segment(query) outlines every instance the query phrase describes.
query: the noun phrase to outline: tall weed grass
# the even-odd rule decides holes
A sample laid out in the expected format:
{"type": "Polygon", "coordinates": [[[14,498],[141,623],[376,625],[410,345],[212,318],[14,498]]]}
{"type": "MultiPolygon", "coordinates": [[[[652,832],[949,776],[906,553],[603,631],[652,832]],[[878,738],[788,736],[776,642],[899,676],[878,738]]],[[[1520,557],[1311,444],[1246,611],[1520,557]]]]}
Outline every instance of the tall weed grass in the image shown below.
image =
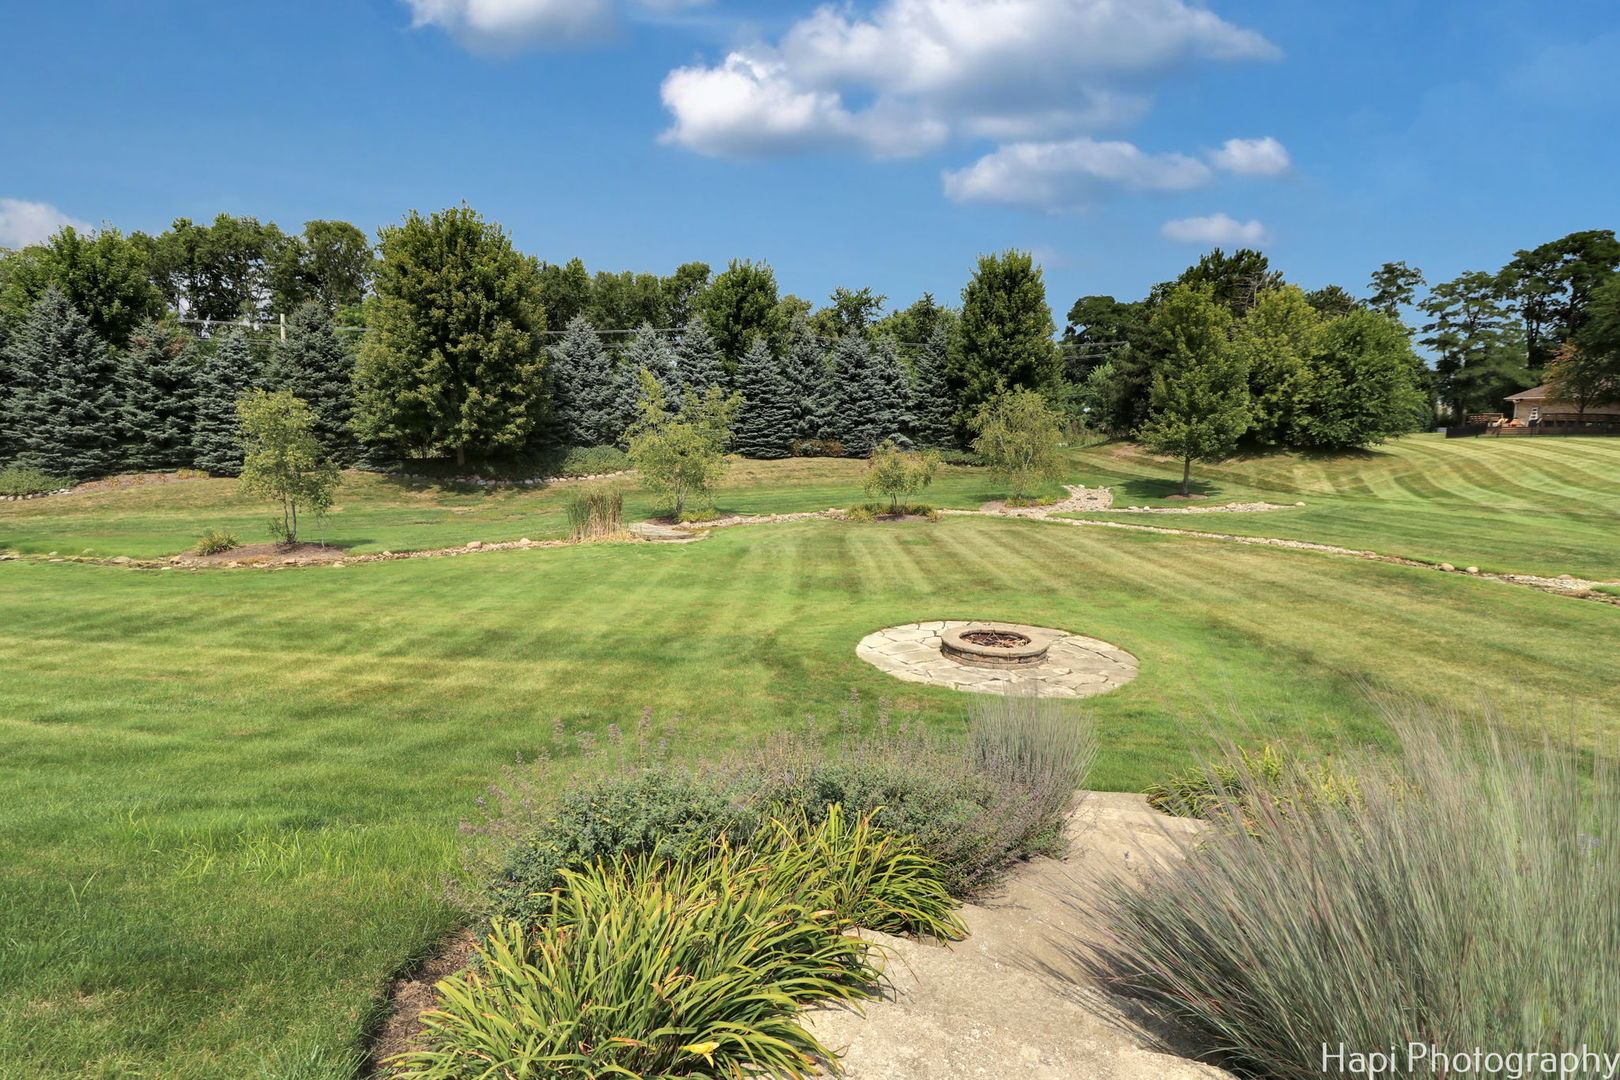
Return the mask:
{"type": "Polygon", "coordinates": [[[1461,721],[1404,708],[1391,717],[1403,753],[1395,760],[1364,756],[1341,763],[1337,772],[1354,786],[1354,799],[1315,799],[1320,777],[1308,768],[1292,767],[1273,779],[1258,778],[1240,754],[1224,765],[1241,781],[1210,792],[1228,825],[1146,882],[1117,881],[1105,887],[1103,921],[1111,943],[1097,967],[1121,987],[1145,997],[1196,1033],[1214,1060],[1256,1075],[1297,1080],[1322,1075],[1323,1044],[1375,1052],[1420,1041],[1450,1052],[1620,1050],[1620,775],[1610,759],[1586,768],[1573,748],[1554,739],[1532,746],[1490,731],[1466,733],[1461,721]],[[1277,797],[1240,799],[1236,792],[1270,785],[1277,797]]]}

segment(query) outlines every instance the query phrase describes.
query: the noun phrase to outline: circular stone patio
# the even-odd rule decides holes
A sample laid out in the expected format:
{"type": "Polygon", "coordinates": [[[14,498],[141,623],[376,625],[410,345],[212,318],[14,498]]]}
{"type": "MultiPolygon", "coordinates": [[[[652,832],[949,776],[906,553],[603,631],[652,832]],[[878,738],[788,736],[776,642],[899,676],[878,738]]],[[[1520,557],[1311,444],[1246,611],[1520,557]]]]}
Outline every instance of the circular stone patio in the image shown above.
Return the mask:
{"type": "Polygon", "coordinates": [[[1134,679],[1138,672],[1137,658],[1106,642],[1056,629],[987,621],[931,621],[887,628],[864,637],[856,647],[857,657],[900,679],[972,692],[1030,694],[1045,697],[1087,697],[1113,690],[1134,679]],[[1000,667],[970,666],[943,656],[940,649],[943,631],[971,627],[1017,633],[1049,644],[1046,658],[1040,663],[1000,667]]]}

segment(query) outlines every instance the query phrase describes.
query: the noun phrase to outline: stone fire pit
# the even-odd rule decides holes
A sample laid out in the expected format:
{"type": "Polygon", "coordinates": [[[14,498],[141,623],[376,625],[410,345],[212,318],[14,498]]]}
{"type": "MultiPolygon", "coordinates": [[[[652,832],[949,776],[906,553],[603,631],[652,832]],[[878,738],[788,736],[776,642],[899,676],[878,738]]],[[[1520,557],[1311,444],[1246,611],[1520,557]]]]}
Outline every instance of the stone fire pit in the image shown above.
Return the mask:
{"type": "Polygon", "coordinates": [[[941,654],[959,663],[987,667],[1003,667],[1038,664],[1046,660],[1051,640],[1038,640],[1022,632],[985,625],[971,624],[960,628],[945,629],[941,634],[941,654]]]}
{"type": "Polygon", "coordinates": [[[940,620],[886,628],[869,634],[856,647],[857,656],[899,679],[973,692],[1029,694],[1058,697],[1085,697],[1116,689],[1135,677],[1139,668],[1135,657],[1109,643],[1058,629],[996,622],[940,620]]]}

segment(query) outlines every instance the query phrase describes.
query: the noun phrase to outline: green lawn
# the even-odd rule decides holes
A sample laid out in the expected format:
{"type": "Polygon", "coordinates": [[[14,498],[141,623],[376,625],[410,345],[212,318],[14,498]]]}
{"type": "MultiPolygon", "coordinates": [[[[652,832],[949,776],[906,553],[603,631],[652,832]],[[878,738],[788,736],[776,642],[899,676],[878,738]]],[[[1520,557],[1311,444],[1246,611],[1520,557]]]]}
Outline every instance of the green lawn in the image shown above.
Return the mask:
{"type": "MultiPolygon", "coordinates": [[[[1477,565],[1489,571],[1620,579],[1620,439],[1578,438],[1446,440],[1437,435],[1407,437],[1364,453],[1318,457],[1278,454],[1195,468],[1198,487],[1215,502],[1261,499],[1288,504],[1303,500],[1305,508],[1253,514],[1143,519],[1151,523],[1215,532],[1306,540],[1377,551],[1438,564],[1477,565]]],[[[1180,465],[1147,456],[1132,445],[1111,444],[1072,454],[1083,483],[1112,485],[1118,505],[1175,506],[1161,497],[1179,489],[1180,465]]]]}
{"type": "MultiPolygon", "coordinates": [[[[1209,717],[1315,752],[1383,736],[1368,688],[1471,703],[1487,698],[1530,735],[1548,714],[1595,746],[1620,733],[1620,689],[1611,676],[1616,609],[1465,577],[1294,551],[1031,522],[950,517],[934,524],[865,525],[820,521],[721,530],[699,545],[610,544],[268,573],[149,571],[28,559],[0,564],[0,923],[0,1077],[349,1078],[358,1035],[383,981],[455,923],[437,888],[457,862],[456,822],[516,755],[575,766],[579,729],[634,724],[643,706],[654,708],[679,754],[716,754],[847,704],[850,691],[947,729],[963,722],[960,694],[892,680],[854,658],[854,643],[875,627],[934,618],[989,617],[1070,628],[1118,643],[1142,659],[1141,678],[1092,704],[1103,746],[1096,784],[1134,790],[1186,764],[1208,738],[1209,717]]],[[[0,505],[0,544],[15,549],[166,555],[211,524],[264,517],[218,481],[0,505]]],[[[407,494],[367,477],[348,486],[333,535],[398,549],[557,532],[559,492],[407,494]]],[[[1390,478],[1419,456],[1487,453],[1473,444],[1416,440],[1350,463],[1231,464],[1232,491],[1388,501],[1393,530],[1380,543],[1404,543],[1434,510],[1390,478]]],[[[840,461],[751,464],[721,504],[744,510],[814,509],[858,500],[858,466],[840,461]]],[[[1620,445],[1561,439],[1589,457],[1590,480],[1545,497],[1545,532],[1613,566],[1620,540],[1587,537],[1571,504],[1620,445]]],[[[1077,453],[1075,480],[1125,482],[1160,466],[1111,447],[1077,453]]],[[[955,469],[931,499],[966,506],[993,496],[980,472],[955,469]]],[[[1532,488],[1503,477],[1504,494],[1527,508],[1532,488]]]]}
{"type": "MultiPolygon", "coordinates": [[[[215,527],[233,529],[245,543],[270,541],[268,503],[239,496],[234,479],[204,479],[0,504],[0,549],[22,553],[160,558],[190,549],[204,533],[215,527]]],[[[305,536],[366,552],[423,550],[480,541],[559,538],[567,535],[566,497],[580,482],[566,482],[543,488],[481,488],[401,481],[365,473],[348,473],[326,523],[305,526],[305,536]]],[[[739,462],[716,504],[722,513],[784,513],[847,506],[868,500],[861,487],[863,462],[841,459],[795,459],[787,462],[739,462]]],[[[946,465],[926,495],[935,505],[969,509],[1000,496],[982,469],[946,465]]],[[[626,519],[648,518],[661,510],[650,497],[626,483],[626,519]]],[[[1046,494],[1062,495],[1061,488],[1052,484],[1046,494]]]]}

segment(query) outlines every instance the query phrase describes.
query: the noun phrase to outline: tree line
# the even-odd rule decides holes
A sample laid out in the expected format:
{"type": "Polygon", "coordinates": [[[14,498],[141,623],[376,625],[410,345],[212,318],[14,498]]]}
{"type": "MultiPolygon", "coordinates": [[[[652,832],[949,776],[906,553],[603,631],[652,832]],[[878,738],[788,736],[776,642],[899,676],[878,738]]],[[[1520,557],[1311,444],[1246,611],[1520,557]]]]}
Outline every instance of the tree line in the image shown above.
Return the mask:
{"type": "Polygon", "coordinates": [[[181,219],[161,235],[64,229],[47,242],[0,256],[0,458],[69,477],[189,467],[230,475],[241,467],[242,435],[235,404],[252,390],[286,391],[309,405],[319,443],[336,462],[376,467],[402,459],[499,460],[567,446],[627,446],[635,434],[649,375],[675,418],[683,401],[733,397],[731,448],[755,458],[824,453],[866,457],[884,443],[921,448],[963,446],[985,404],[1017,391],[1038,392],[1067,422],[1139,438],[1191,464],[1246,442],[1285,447],[1353,448],[1434,423],[1435,404],[1466,410],[1513,358],[1513,390],[1546,373],[1603,371],[1620,351],[1608,342],[1620,325],[1619,247],[1611,233],[1581,233],[1518,255],[1492,287],[1503,291],[1488,308],[1471,276],[1460,293],[1450,282],[1416,301],[1422,275],[1396,262],[1379,269],[1364,300],[1334,285],[1310,293],[1285,283],[1258,251],[1213,252],[1138,302],[1082,297],[1059,339],[1039,267],[1022,251],[983,255],[954,308],[927,295],[896,309],[872,289],[837,289],[821,307],[780,291],[769,263],[735,259],[719,272],[692,261],[667,274],[588,272],[581,260],[550,264],[517,250],[503,229],[464,205],[381,228],[375,244],[348,222],[311,221],[296,235],[252,219],[222,215],[206,226],[181,219]],[[1435,321],[1413,331],[1399,317],[1411,307],[1435,321]],[[1416,358],[1414,341],[1436,350],[1433,370],[1416,358]],[[1515,312],[1517,330],[1503,329],[1500,311],[1515,312]]]}

